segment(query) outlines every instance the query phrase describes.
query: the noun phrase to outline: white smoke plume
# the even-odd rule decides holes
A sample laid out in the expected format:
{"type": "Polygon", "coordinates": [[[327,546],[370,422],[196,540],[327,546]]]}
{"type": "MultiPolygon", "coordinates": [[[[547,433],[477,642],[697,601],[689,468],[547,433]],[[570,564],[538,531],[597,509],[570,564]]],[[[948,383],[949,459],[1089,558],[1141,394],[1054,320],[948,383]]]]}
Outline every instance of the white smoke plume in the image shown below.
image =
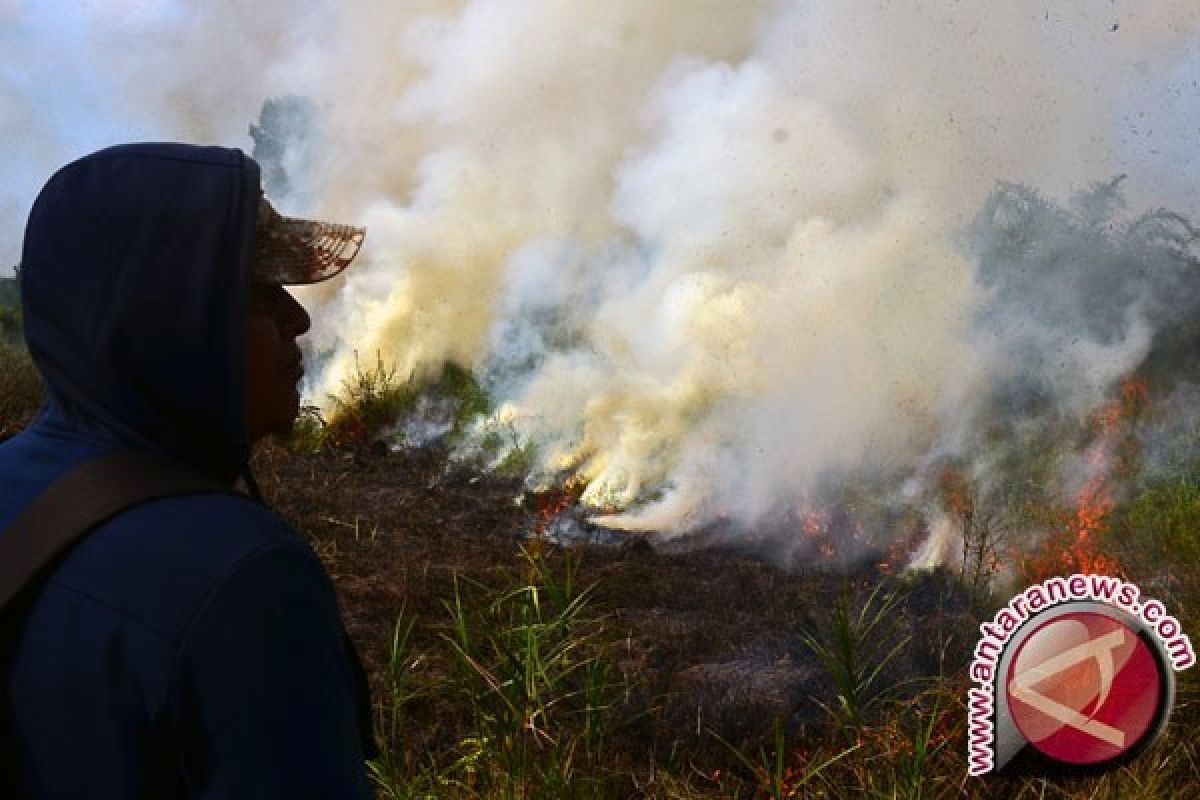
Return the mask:
{"type": "Polygon", "coordinates": [[[370,230],[363,256],[346,278],[303,295],[315,313],[314,347],[330,355],[313,397],[335,391],[362,354],[396,363],[400,375],[433,376],[450,359],[484,374],[506,420],[537,445],[544,471],[573,470],[589,483],[584,496],[611,526],[682,533],[719,517],[744,526],[805,503],[822,476],[872,463],[894,468],[965,446],[971,414],[994,381],[1026,369],[1019,356],[1033,347],[1063,353],[1043,374],[1080,413],[1147,352],[1155,326],[1151,306],[1123,296],[1111,300],[1127,322],[1104,336],[1081,325],[1046,326],[1015,304],[999,305],[981,337],[977,322],[997,291],[981,282],[968,229],[998,180],[1021,182],[1059,200],[1122,173],[1132,206],[1199,211],[1195,131],[1200,129],[1200,9],[1193,1],[894,4],[883,0],[644,2],[579,0],[257,3],[126,2],[91,6],[65,21],[66,3],[0,4],[0,43],[11,45],[1,76],[0,132],[20,143],[4,161],[19,201],[33,192],[29,177],[108,139],[176,138],[248,145],[244,130],[266,98],[299,95],[314,109],[303,179],[285,210],[362,220],[370,230]],[[40,82],[50,60],[76,78],[56,87],[40,82]]]}

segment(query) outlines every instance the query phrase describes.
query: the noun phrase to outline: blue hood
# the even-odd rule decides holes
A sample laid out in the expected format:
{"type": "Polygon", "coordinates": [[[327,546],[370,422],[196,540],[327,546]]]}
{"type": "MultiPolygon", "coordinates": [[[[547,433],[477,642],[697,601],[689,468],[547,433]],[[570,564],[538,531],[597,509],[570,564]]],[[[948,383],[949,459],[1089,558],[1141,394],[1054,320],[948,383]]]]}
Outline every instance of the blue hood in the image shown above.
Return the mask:
{"type": "MultiPolygon", "coordinates": [[[[37,583],[0,659],[0,797],[178,798],[277,797],[371,798],[363,756],[372,746],[368,686],[339,618],[334,588],[311,547],[282,518],[249,497],[215,493],[161,498],[120,513],[89,532],[37,583]]],[[[0,445],[0,533],[44,488],[78,463],[115,448],[149,451],[190,465],[212,477],[232,483],[249,454],[243,407],[247,303],[259,193],[259,167],[237,150],[162,144],[113,147],[70,164],[49,180],[29,216],[20,276],[28,346],[50,389],[47,406],[36,424],[0,445]]]]}
{"type": "Polygon", "coordinates": [[[250,453],[243,406],[247,300],[260,186],[258,165],[239,150],[174,144],[135,144],[108,148],[67,165],[46,182],[29,215],[21,261],[21,286],[28,348],[48,387],[47,413],[92,438],[161,454],[228,483],[235,479],[250,453]]]}

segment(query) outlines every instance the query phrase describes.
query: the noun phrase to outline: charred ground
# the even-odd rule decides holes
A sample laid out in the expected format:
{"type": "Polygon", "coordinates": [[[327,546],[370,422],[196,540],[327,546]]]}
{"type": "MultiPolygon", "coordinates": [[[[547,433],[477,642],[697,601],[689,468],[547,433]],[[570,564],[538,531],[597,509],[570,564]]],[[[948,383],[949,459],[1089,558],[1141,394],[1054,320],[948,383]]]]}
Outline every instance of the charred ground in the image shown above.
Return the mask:
{"type": "MultiPolygon", "coordinates": [[[[781,568],[745,549],[711,544],[667,552],[639,536],[615,545],[559,547],[537,537],[547,526],[546,508],[517,481],[464,472],[436,448],[399,451],[380,446],[300,455],[275,446],[258,453],[258,466],[275,506],[310,538],[334,577],[348,625],[368,664],[377,698],[394,697],[396,620],[408,631],[404,701],[399,782],[392,778],[394,796],[504,796],[496,780],[460,766],[480,725],[476,695],[463,691],[453,647],[456,602],[487,609],[517,588],[537,581],[530,558],[545,572],[594,589],[582,634],[609,667],[606,744],[598,758],[579,758],[566,796],[693,797],[1004,797],[1060,785],[1058,796],[1186,796],[1190,785],[1163,776],[1194,773],[1194,746],[1173,734],[1124,773],[1060,783],[1020,776],[986,783],[965,780],[965,670],[979,621],[1004,599],[982,596],[947,569],[887,575],[869,560],[849,569],[781,568]]],[[[518,779],[515,797],[557,797],[543,777],[518,779]]],[[[1196,717],[1186,676],[1171,729],[1178,731],[1196,717]]],[[[539,748],[536,731],[526,730],[535,755],[557,760],[539,748]]]]}
{"type": "MultiPolygon", "coordinates": [[[[438,656],[450,624],[447,606],[456,595],[456,583],[477,585],[494,598],[527,580],[530,552],[553,573],[570,569],[577,586],[595,586],[590,601],[606,660],[611,664],[622,730],[609,767],[627,770],[628,781],[649,781],[657,769],[687,767],[710,790],[717,790],[720,775],[740,767],[733,750],[753,753],[780,729],[789,740],[802,731],[829,733],[830,709],[839,707],[837,680],[807,640],[832,633],[835,608],[882,610],[881,585],[889,600],[885,615],[857,656],[868,671],[884,661],[879,677],[860,688],[864,724],[885,712],[884,703],[912,701],[939,680],[962,674],[970,651],[973,624],[968,593],[944,570],[891,578],[867,563],[852,574],[820,569],[784,570],[745,550],[717,545],[661,553],[645,536],[631,536],[621,544],[560,547],[538,538],[547,514],[517,481],[470,474],[453,468],[438,449],[396,450],[380,447],[299,455],[275,446],[259,452],[256,464],[266,492],[277,509],[307,535],[333,575],[347,623],[373,678],[377,698],[386,694],[389,657],[398,618],[416,621],[409,647],[425,665],[422,679],[437,684],[454,670],[438,656]]],[[[454,747],[470,736],[470,714],[445,695],[424,697],[411,704],[407,738],[415,753],[454,747]]]]}

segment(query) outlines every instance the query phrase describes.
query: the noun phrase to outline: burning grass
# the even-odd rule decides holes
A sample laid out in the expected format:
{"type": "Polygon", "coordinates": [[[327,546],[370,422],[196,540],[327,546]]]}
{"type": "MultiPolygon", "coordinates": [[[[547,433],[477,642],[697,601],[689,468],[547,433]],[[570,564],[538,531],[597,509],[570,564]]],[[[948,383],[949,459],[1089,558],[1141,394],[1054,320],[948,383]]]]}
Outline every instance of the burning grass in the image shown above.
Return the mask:
{"type": "MultiPolygon", "coordinates": [[[[1004,580],[1018,585],[1021,552],[1061,569],[1061,546],[1079,563],[1114,565],[1168,602],[1189,629],[1197,624],[1200,489],[1186,476],[1130,487],[1139,413],[1103,408],[1071,440],[1080,451],[1104,456],[1077,493],[1015,492],[998,501],[960,472],[946,471],[938,491],[973,556],[946,568],[891,576],[870,559],[820,566],[820,544],[865,514],[866,500],[851,493],[829,508],[796,514],[795,527],[813,566],[783,570],[744,550],[712,545],[693,550],[653,549],[637,536],[620,546],[560,548],[542,538],[576,508],[578,486],[528,493],[517,475],[465,471],[444,448],[337,450],[297,455],[277,448],[260,456],[281,509],[309,534],[336,578],[349,624],[373,675],[383,756],[372,766],[382,796],[401,798],[713,798],[1190,797],[1200,751],[1189,731],[1200,719],[1193,673],[1181,674],[1178,702],[1166,736],[1130,765],[1102,777],[1051,778],[1010,776],[984,781],[966,779],[966,667],[978,624],[1008,598],[1004,580]],[[1031,525],[1058,535],[1024,542],[1013,535],[1031,525]]],[[[1037,450],[1026,460],[1051,481],[1063,459],[1037,450]]]]}
{"type": "MultiPolygon", "coordinates": [[[[1197,721],[1195,684],[1186,673],[1169,735],[1125,770],[1100,778],[1063,780],[1011,777],[984,783],[965,780],[965,662],[973,644],[975,623],[1005,598],[974,598],[957,569],[888,577],[878,572],[783,571],[749,555],[715,548],[673,553],[656,551],[634,537],[623,547],[562,549],[529,537],[571,509],[571,492],[549,493],[516,505],[520,482],[496,477],[462,476],[445,457],[423,450],[371,451],[364,456],[332,451],[298,457],[277,449],[262,455],[280,506],[309,533],[336,578],[348,620],[371,668],[377,700],[377,728],[386,753],[372,766],[383,797],[509,798],[594,797],[713,798],[1185,797],[1198,755],[1187,730],[1197,721]]],[[[1118,528],[1136,544],[1139,526],[1151,525],[1166,538],[1191,534],[1200,494],[1174,486],[1155,488],[1115,508],[1097,546],[1109,547],[1118,528]],[[1169,490],[1174,503],[1155,502],[1169,490]]],[[[1196,588],[1182,581],[1171,605],[1182,610],[1195,604],[1196,588]]],[[[811,516],[806,535],[819,535],[829,523],[811,516]]]]}
{"type": "MultiPolygon", "coordinates": [[[[481,472],[451,458],[447,446],[369,447],[371,437],[341,440],[320,419],[289,448],[269,444],[255,456],[262,483],[275,505],[307,535],[334,577],[350,632],[360,647],[374,686],[376,731],[384,752],[370,766],[382,798],[714,798],[1192,797],[1200,750],[1190,730],[1200,721],[1200,688],[1193,672],[1183,672],[1168,735],[1130,765],[1103,777],[1059,779],[1012,776],[982,782],[965,778],[966,665],[978,624],[1007,598],[995,582],[1018,550],[1008,533],[1031,520],[1060,534],[1034,544],[1059,569],[1060,547],[1111,564],[1168,603],[1189,631],[1199,630],[1200,486],[1187,468],[1136,484],[1126,478],[1142,455],[1132,434],[1140,415],[1103,409],[1080,435],[1080,448],[1105,458],[1075,496],[1018,492],[999,504],[961,471],[945,471],[937,491],[974,555],[946,569],[899,574],[867,558],[822,568],[821,552],[869,516],[871,523],[911,526],[912,519],[871,515],[868,499],[851,491],[827,509],[796,512],[793,526],[811,565],[784,570],[745,550],[716,546],[669,552],[630,536],[622,546],[560,548],[544,538],[578,503],[579,486],[529,493],[521,473],[481,472]]],[[[351,419],[383,419],[400,407],[416,410],[415,392],[379,365],[343,400],[370,403],[375,411],[349,409],[351,419]]],[[[39,395],[33,389],[14,407],[27,415],[39,395]]],[[[450,393],[471,393],[474,383],[449,380],[450,393]]],[[[1026,464],[1056,463],[1042,451],[1026,464]]],[[[23,423],[19,415],[0,417],[15,429],[23,423]]]]}
{"type": "MultiPolygon", "coordinates": [[[[1199,754],[1189,730],[1197,721],[1197,687],[1191,673],[1181,675],[1180,698],[1167,736],[1148,753],[1118,772],[1099,778],[1050,779],[1011,777],[985,782],[965,779],[965,668],[979,616],[956,569],[889,577],[874,573],[787,572],[748,555],[715,548],[691,552],[657,552],[632,538],[627,546],[562,549],[528,537],[557,506],[511,503],[520,485],[493,477],[466,482],[444,460],[419,451],[376,452],[358,459],[334,452],[298,457],[278,450],[262,455],[281,508],[308,533],[335,576],[349,624],[373,675],[383,757],[373,765],[383,797],[493,798],[612,797],[713,798],[1187,797],[1199,754]]],[[[1107,548],[1116,529],[1136,534],[1142,524],[1153,525],[1161,537],[1192,534],[1200,493],[1175,486],[1153,489],[1115,509],[1101,544],[1107,548]],[[1154,502],[1165,491],[1175,492],[1173,505],[1154,502]]],[[[1178,575],[1170,602],[1188,624],[1199,597],[1193,578],[1178,575]]],[[[1006,598],[996,595],[981,603],[987,614],[1006,598]]]]}

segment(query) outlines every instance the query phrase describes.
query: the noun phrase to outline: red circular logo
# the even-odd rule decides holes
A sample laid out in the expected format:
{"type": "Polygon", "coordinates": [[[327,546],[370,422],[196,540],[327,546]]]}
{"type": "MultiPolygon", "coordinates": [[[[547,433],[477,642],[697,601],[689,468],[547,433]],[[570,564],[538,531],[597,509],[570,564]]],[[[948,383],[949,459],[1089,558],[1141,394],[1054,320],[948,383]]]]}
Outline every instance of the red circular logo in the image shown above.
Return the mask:
{"type": "Polygon", "coordinates": [[[1119,619],[1102,613],[1081,611],[1060,615],[1037,628],[1022,642],[1008,670],[1006,689],[1011,718],[1025,739],[1045,755],[1068,764],[1093,765],[1117,758],[1139,745],[1159,717],[1163,693],[1160,661],[1138,634],[1119,619]]]}

